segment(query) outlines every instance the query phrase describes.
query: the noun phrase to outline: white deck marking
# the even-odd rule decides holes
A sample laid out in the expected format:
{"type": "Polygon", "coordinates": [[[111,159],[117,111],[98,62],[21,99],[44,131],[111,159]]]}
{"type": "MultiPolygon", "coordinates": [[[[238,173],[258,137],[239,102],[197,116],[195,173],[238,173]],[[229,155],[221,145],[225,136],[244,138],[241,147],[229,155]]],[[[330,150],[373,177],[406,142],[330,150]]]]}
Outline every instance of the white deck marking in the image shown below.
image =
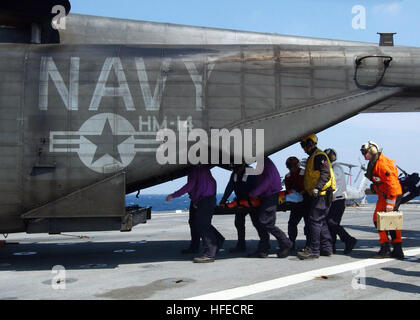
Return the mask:
{"type": "MultiPolygon", "coordinates": [[[[392,261],[399,261],[394,259],[388,258],[390,259],[369,259],[320,269],[293,275],[279,278],[254,284],[230,289],[220,291],[194,297],[188,298],[185,300],[225,300],[236,299],[251,295],[281,288],[313,280],[318,276],[328,276],[360,269],[392,261]]],[[[414,256],[420,254],[420,248],[413,249],[404,251],[405,256],[414,256]]]]}

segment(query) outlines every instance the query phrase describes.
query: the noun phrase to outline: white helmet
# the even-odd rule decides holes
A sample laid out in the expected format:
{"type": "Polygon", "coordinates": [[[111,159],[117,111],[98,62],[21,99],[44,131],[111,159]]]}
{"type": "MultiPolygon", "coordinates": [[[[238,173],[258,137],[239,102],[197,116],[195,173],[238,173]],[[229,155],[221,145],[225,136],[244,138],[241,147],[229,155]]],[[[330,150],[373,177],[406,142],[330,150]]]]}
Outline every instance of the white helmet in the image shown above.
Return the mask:
{"type": "Polygon", "coordinates": [[[364,143],[361,148],[360,151],[361,151],[363,155],[369,152],[370,153],[373,155],[378,154],[376,153],[380,152],[379,146],[374,142],[373,141],[369,141],[365,143],[364,143]]]}
{"type": "Polygon", "coordinates": [[[337,159],[337,154],[335,150],[331,148],[327,148],[329,149],[324,150],[324,153],[326,153],[331,163],[335,162],[337,159]]]}

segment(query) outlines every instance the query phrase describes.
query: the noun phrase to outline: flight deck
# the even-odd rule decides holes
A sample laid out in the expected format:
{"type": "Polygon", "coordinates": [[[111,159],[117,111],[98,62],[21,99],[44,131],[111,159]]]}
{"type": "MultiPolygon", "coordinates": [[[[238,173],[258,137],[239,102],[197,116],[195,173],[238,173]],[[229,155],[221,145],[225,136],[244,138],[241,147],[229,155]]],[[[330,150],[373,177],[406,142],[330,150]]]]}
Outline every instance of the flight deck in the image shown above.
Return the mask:
{"type": "MultiPolygon", "coordinates": [[[[350,234],[359,240],[351,255],[343,255],[344,244],[338,239],[336,254],[330,257],[321,257],[315,260],[301,261],[293,254],[283,260],[276,257],[277,242],[271,237],[271,254],[265,259],[248,258],[245,253],[230,253],[228,249],[236,245],[236,232],[233,215],[219,215],[213,217],[213,224],[225,236],[226,240],[214,263],[196,264],[192,262],[194,255],[182,255],[180,251],[189,246],[188,212],[153,213],[151,220],[134,228],[131,232],[107,232],[75,233],[56,235],[42,235],[12,234],[7,239],[9,244],[0,250],[0,300],[51,299],[63,300],[96,299],[127,300],[145,299],[160,300],[222,300],[226,299],[241,300],[336,299],[352,300],[357,299],[420,299],[420,218],[420,205],[410,204],[401,207],[404,214],[403,246],[406,257],[404,261],[392,259],[376,260],[369,258],[379,250],[378,235],[372,223],[373,205],[346,208],[342,224],[350,234]]],[[[248,216],[246,222],[246,234],[248,253],[256,250],[258,236],[248,216]]],[[[287,232],[288,212],[278,212],[276,225],[287,232]]],[[[297,246],[304,247],[303,224],[299,224],[297,246]]]]}

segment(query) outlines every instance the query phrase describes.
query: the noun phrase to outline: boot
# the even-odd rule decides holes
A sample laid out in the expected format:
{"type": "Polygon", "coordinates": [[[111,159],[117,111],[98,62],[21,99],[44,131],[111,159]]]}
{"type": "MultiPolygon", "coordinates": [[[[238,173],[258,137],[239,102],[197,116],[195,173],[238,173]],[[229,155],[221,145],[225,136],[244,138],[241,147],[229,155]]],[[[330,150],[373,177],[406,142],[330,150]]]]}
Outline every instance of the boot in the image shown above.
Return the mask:
{"type": "Polygon", "coordinates": [[[204,256],[194,258],[193,261],[195,263],[211,263],[215,261],[215,258],[209,257],[204,255],[204,256]]]}
{"type": "Polygon", "coordinates": [[[402,248],[402,243],[393,243],[393,251],[391,253],[391,257],[401,260],[405,259],[404,258],[404,254],[402,248]]]}
{"type": "Polygon", "coordinates": [[[277,252],[278,259],[279,258],[284,258],[288,257],[293,246],[293,244],[291,241],[288,245],[284,246],[281,247],[277,252]]]}
{"type": "Polygon", "coordinates": [[[308,251],[304,251],[298,252],[297,256],[300,260],[311,259],[315,259],[319,258],[319,255],[317,255],[313,254],[307,250],[308,251]]]}
{"type": "Polygon", "coordinates": [[[381,246],[380,250],[377,254],[372,257],[374,259],[379,259],[390,258],[391,256],[390,247],[388,242],[381,244],[381,246]]]}
{"type": "Polygon", "coordinates": [[[357,239],[353,238],[352,238],[347,242],[345,243],[345,247],[344,254],[348,254],[351,253],[351,252],[355,246],[357,242],[357,239]]]}
{"type": "Polygon", "coordinates": [[[331,257],[333,254],[333,252],[332,252],[321,250],[320,255],[320,256],[331,257]]]}

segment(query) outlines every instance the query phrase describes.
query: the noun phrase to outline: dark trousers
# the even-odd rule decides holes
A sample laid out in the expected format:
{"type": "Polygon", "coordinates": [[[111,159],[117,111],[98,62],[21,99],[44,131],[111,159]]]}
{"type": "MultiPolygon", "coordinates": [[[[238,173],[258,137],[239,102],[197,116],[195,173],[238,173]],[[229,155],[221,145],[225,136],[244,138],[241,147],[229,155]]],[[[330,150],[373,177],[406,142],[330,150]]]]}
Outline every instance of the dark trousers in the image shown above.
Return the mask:
{"type": "Polygon", "coordinates": [[[329,229],[331,234],[333,246],[334,248],[336,242],[337,234],[340,238],[340,240],[346,243],[350,241],[352,238],[340,224],[345,210],[345,199],[337,200],[332,203],[328,214],[327,221],[329,229]]]}
{"type": "Polygon", "coordinates": [[[310,253],[315,254],[319,256],[321,251],[331,253],[333,252],[332,245],[332,241],[330,233],[327,222],[327,217],[330,207],[329,196],[320,196],[316,198],[312,198],[312,201],[309,213],[309,248],[310,253]]]}
{"type": "Polygon", "coordinates": [[[204,250],[203,252],[205,256],[213,258],[215,257],[218,249],[222,244],[225,239],[211,223],[212,218],[216,204],[216,197],[214,196],[203,197],[195,206],[190,204],[190,216],[189,223],[191,231],[191,243],[190,247],[193,249],[198,250],[201,237],[203,241],[204,250]]]}
{"type": "Polygon", "coordinates": [[[260,239],[258,247],[258,251],[261,252],[268,253],[270,246],[269,239],[270,241],[270,234],[274,236],[277,240],[279,244],[280,248],[291,247],[291,242],[283,231],[282,231],[275,225],[278,199],[278,194],[274,194],[274,195],[262,198],[261,199],[261,203],[256,214],[255,225],[260,239]]]}
{"type": "Polygon", "coordinates": [[[191,237],[190,248],[194,251],[198,251],[200,246],[200,241],[201,237],[196,227],[196,225],[197,207],[193,205],[192,200],[190,204],[189,215],[189,219],[188,221],[190,229],[191,237]]]}
{"type": "MultiPolygon", "coordinates": [[[[245,236],[245,219],[248,213],[248,212],[239,212],[235,214],[235,226],[237,230],[238,238],[237,246],[240,247],[246,247],[245,236]]],[[[253,225],[257,230],[258,220],[258,214],[254,211],[256,210],[250,210],[249,215],[250,213],[251,220],[253,225]]]]}
{"type": "Polygon", "coordinates": [[[238,241],[237,246],[240,247],[245,247],[245,218],[248,213],[246,212],[237,212],[235,215],[235,221],[234,221],[238,236],[238,241]]]}
{"type": "Polygon", "coordinates": [[[308,230],[308,210],[307,205],[306,207],[304,203],[298,203],[294,205],[293,204],[292,210],[291,208],[288,224],[288,235],[290,240],[294,243],[295,243],[298,233],[298,229],[297,227],[301,220],[304,219],[305,226],[304,227],[304,234],[305,234],[307,238],[309,233],[308,230]]]}

